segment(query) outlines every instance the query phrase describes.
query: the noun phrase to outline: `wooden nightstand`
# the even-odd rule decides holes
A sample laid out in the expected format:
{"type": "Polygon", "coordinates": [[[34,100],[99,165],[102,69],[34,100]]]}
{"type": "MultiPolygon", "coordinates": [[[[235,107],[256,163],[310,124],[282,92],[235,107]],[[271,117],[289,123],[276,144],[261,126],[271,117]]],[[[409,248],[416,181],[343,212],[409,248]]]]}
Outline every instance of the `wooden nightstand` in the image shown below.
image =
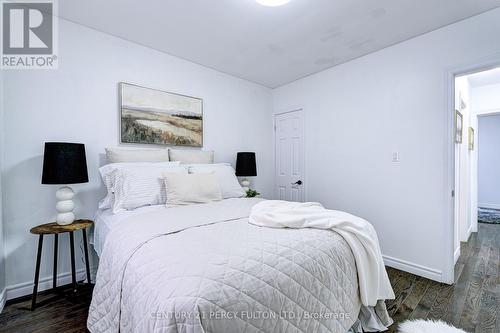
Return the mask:
{"type": "Polygon", "coordinates": [[[31,310],[33,311],[36,306],[36,300],[38,288],[38,284],[43,241],[43,236],[53,234],[55,238],[54,240],[53,289],[55,291],[57,287],[57,269],[58,247],[58,235],[62,233],[69,233],[70,239],[71,262],[73,290],[76,290],[76,279],[74,241],[74,231],[82,230],[83,237],[85,258],[87,280],[90,284],[90,274],[88,250],[86,229],[92,225],[94,221],[88,220],[75,220],[71,225],[59,225],[55,223],[50,223],[37,226],[30,230],[31,233],[39,235],[37,257],[34,281],[31,310]]]}

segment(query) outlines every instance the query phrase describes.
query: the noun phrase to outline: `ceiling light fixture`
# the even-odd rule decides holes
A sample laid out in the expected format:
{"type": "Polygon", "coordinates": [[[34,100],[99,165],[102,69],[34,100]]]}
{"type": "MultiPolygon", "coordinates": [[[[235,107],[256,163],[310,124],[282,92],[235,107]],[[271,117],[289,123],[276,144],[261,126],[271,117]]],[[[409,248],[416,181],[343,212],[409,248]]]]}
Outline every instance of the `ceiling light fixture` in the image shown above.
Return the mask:
{"type": "Polygon", "coordinates": [[[291,1],[289,0],[255,0],[260,4],[265,6],[274,7],[281,6],[286,4],[291,1]]]}

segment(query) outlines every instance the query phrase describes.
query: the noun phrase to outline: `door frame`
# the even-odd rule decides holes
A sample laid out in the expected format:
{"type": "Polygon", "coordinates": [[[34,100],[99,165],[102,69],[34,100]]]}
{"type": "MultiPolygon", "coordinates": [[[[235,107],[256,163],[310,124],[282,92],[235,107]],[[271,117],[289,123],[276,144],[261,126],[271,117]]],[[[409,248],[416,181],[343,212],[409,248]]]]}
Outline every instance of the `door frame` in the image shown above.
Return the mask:
{"type": "Polygon", "coordinates": [[[455,111],[455,77],[485,71],[500,66],[500,53],[496,53],[487,57],[477,59],[471,62],[457,66],[449,68],[445,70],[445,111],[444,115],[445,119],[444,144],[445,165],[444,172],[444,201],[446,206],[445,213],[445,221],[448,221],[444,225],[445,232],[444,247],[447,253],[442,274],[442,282],[453,285],[454,281],[455,251],[454,247],[455,215],[455,198],[451,195],[455,188],[455,146],[454,133],[455,111]]]}
{"type": "Polygon", "coordinates": [[[273,142],[273,192],[272,190],[273,200],[278,198],[276,191],[277,187],[277,159],[276,152],[277,154],[276,143],[276,120],[278,116],[289,113],[296,112],[300,112],[301,116],[302,124],[302,143],[301,164],[303,172],[302,179],[303,185],[303,200],[306,202],[308,199],[308,185],[306,167],[307,166],[306,159],[306,140],[305,135],[306,119],[304,109],[304,107],[300,106],[296,106],[273,112],[273,127],[272,131],[273,137],[272,144],[273,142]]]}

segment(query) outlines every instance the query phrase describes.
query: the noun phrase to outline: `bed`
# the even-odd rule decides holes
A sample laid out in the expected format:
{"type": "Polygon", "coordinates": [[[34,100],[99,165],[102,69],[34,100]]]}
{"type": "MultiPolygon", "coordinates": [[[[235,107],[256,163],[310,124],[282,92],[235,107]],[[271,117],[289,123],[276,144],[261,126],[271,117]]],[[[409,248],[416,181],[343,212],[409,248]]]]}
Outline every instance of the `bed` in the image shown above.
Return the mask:
{"type": "Polygon", "coordinates": [[[163,205],[144,207],[116,214],[103,210],[96,215],[93,244],[100,257],[99,268],[88,320],[88,327],[91,332],[335,332],[370,330],[375,331],[383,330],[392,323],[381,300],[375,307],[364,307],[360,300],[356,266],[352,251],[344,239],[334,231],[313,229],[276,229],[256,226],[248,223],[250,209],[262,199],[233,198],[211,203],[167,208],[163,205]]]}

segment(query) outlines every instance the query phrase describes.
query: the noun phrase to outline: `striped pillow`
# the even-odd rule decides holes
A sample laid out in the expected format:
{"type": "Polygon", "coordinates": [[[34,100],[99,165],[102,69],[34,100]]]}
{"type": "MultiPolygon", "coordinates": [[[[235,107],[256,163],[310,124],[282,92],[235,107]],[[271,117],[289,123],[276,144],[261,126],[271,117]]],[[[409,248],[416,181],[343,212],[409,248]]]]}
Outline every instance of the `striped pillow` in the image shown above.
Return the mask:
{"type": "Polygon", "coordinates": [[[125,162],[121,163],[113,163],[107,164],[99,168],[99,170],[103,183],[105,186],[107,191],[107,195],[99,203],[98,209],[108,209],[113,207],[114,197],[114,190],[115,182],[113,174],[117,169],[123,169],[140,166],[143,167],[162,167],[179,166],[181,162],[125,162]]]}
{"type": "Polygon", "coordinates": [[[142,167],[139,166],[122,169],[118,169],[113,172],[112,176],[115,185],[113,189],[114,195],[113,212],[116,213],[125,210],[132,210],[144,206],[165,204],[166,200],[166,192],[164,182],[161,176],[163,172],[187,174],[188,172],[187,168],[183,166],[174,166],[142,167]]]}

